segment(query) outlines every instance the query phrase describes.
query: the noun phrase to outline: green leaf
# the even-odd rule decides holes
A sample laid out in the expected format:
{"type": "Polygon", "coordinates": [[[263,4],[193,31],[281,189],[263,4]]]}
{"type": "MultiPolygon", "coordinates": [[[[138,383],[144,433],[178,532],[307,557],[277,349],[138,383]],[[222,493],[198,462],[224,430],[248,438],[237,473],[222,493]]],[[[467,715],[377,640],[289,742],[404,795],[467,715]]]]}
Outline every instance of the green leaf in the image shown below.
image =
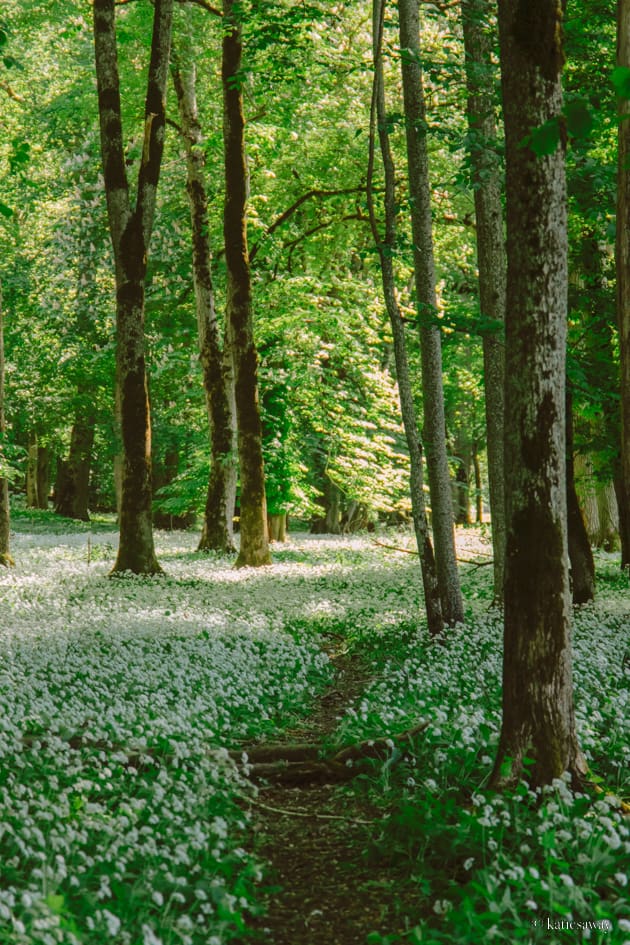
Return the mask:
{"type": "Polygon", "coordinates": [[[558,146],[560,139],[560,123],[558,118],[554,118],[549,120],[539,127],[532,129],[531,133],[521,141],[519,147],[528,147],[533,151],[536,156],[540,157],[553,154],[558,146]]]}
{"type": "Polygon", "coordinates": [[[57,895],[51,894],[46,897],[46,903],[51,911],[55,914],[59,915],[63,910],[65,901],[65,897],[62,895],[57,895]]]}
{"type": "Polygon", "coordinates": [[[15,214],[12,208],[0,201],[0,214],[6,218],[10,218],[15,214]]]}
{"type": "Polygon", "coordinates": [[[630,99],[630,68],[622,66],[618,66],[613,71],[611,75],[611,79],[618,97],[625,99],[630,99]]]}
{"type": "Polygon", "coordinates": [[[594,121],[592,113],[585,102],[574,102],[566,106],[565,113],[568,134],[575,138],[587,138],[591,133],[594,126],[594,121]]]}

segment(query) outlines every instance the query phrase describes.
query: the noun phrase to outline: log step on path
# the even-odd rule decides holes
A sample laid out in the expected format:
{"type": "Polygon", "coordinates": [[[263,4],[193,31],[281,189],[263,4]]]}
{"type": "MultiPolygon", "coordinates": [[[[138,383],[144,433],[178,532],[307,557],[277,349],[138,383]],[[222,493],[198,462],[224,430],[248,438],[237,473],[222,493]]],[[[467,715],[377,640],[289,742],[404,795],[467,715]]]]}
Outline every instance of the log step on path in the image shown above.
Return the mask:
{"type": "Polygon", "coordinates": [[[404,916],[395,912],[396,876],[392,865],[374,856],[374,840],[378,835],[381,812],[374,809],[362,792],[354,792],[348,784],[354,777],[369,770],[372,759],[381,759],[385,763],[402,758],[429,723],[421,723],[398,735],[368,740],[336,750],[323,751],[321,745],[333,733],[344,710],[360,697],[368,681],[367,671],[351,656],[344,654],[334,660],[336,679],[334,688],[321,695],[298,738],[278,744],[258,744],[230,754],[233,760],[258,788],[255,798],[249,799],[257,853],[266,864],[267,914],[252,920],[252,927],[241,943],[276,945],[362,945],[371,931],[382,935],[405,932],[404,916]]]}

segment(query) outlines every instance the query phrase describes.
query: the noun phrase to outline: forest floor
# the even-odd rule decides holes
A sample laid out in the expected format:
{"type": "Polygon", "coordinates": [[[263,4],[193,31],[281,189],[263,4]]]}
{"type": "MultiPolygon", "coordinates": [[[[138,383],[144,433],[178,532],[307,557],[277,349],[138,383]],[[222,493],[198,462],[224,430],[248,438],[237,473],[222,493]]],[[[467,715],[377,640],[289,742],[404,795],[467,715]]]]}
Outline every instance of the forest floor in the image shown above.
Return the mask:
{"type": "Polygon", "coordinates": [[[295,534],[273,553],[273,568],[234,570],[232,559],[196,554],[194,533],[156,533],[157,551],[165,573],[157,578],[108,578],[118,539],[110,521],[79,526],[48,513],[15,514],[11,569],[0,569],[0,945],[464,945],[479,942],[563,945],[569,937],[549,930],[568,917],[581,923],[587,945],[630,945],[630,904],[626,871],[630,832],[619,801],[630,794],[630,600],[628,581],[614,555],[598,554],[598,599],[574,612],[575,722],[597,789],[580,794],[560,779],[542,796],[522,783],[512,795],[495,796],[487,787],[501,723],[501,617],[493,608],[487,530],[457,529],[467,621],[437,644],[426,634],[413,538],[403,532],[338,537],[295,534]],[[266,772],[259,759],[265,745],[279,757],[298,746],[310,759],[266,772]]]}
{"type": "MultiPolygon", "coordinates": [[[[371,932],[392,932],[399,923],[394,914],[396,877],[391,868],[370,862],[371,833],[380,814],[365,797],[325,779],[322,783],[310,779],[299,785],[261,785],[253,810],[258,853],[269,865],[272,888],[267,897],[267,912],[257,924],[261,934],[260,941],[280,945],[353,945],[364,942],[371,932]]],[[[333,734],[345,712],[355,704],[365,690],[369,679],[369,670],[356,655],[331,652],[330,657],[336,673],[331,689],[319,697],[311,713],[302,724],[283,733],[288,740],[320,746],[333,734]]]]}

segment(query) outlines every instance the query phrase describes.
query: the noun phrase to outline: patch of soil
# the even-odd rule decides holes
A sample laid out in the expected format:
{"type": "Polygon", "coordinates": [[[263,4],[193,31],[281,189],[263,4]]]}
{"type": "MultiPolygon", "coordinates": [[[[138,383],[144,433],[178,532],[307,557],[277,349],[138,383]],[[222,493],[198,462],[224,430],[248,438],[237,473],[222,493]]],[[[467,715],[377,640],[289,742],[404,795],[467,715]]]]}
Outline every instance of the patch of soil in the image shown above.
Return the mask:
{"type": "MultiPolygon", "coordinates": [[[[262,785],[252,807],[258,854],[269,864],[266,880],[272,887],[267,895],[268,914],[253,921],[251,941],[273,945],[363,945],[369,932],[403,932],[400,918],[394,915],[392,894],[396,878],[386,864],[377,864],[367,856],[378,827],[378,813],[349,789],[329,784],[306,783],[297,787],[262,785]]],[[[336,671],[334,683],[317,701],[310,716],[284,736],[282,740],[320,744],[333,733],[345,710],[359,698],[369,681],[368,669],[356,657],[342,653],[332,657],[336,671]]]]}

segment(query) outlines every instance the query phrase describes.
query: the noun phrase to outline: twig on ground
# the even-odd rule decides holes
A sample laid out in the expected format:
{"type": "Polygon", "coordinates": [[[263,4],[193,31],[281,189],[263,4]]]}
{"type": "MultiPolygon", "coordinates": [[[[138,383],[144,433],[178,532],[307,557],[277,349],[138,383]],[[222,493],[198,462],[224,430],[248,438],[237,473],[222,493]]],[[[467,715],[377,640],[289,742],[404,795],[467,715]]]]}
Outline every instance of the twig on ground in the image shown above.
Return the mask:
{"type": "Polygon", "coordinates": [[[253,805],[269,812],[278,814],[305,818],[308,819],[313,818],[340,821],[347,823],[369,826],[373,826],[375,822],[363,819],[346,817],[342,815],[337,815],[320,813],[301,810],[278,808],[247,797],[248,802],[253,805]]]}

